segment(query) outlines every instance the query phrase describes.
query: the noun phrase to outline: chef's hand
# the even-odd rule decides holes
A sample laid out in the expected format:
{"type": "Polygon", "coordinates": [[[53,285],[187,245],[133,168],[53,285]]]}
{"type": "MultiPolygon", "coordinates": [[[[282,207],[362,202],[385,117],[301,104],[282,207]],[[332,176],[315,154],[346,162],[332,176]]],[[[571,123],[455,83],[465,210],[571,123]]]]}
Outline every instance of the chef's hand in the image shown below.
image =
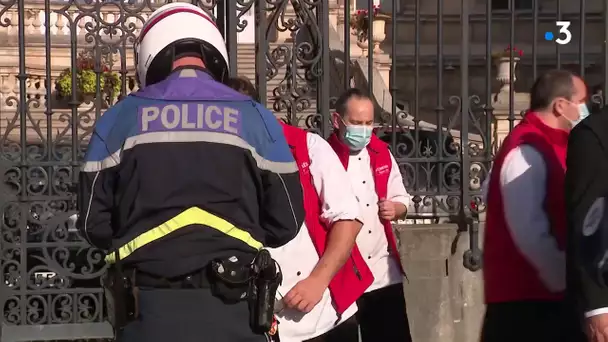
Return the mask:
{"type": "Polygon", "coordinates": [[[312,277],[308,277],[298,282],[282,299],[287,307],[301,311],[306,313],[312,311],[315,306],[319,303],[323,296],[324,292],[328,285],[320,279],[312,277]]]}
{"type": "Polygon", "coordinates": [[[390,201],[385,199],[381,199],[378,203],[379,213],[379,217],[382,219],[386,220],[391,221],[395,219],[397,215],[397,210],[396,206],[398,203],[390,201]]]}

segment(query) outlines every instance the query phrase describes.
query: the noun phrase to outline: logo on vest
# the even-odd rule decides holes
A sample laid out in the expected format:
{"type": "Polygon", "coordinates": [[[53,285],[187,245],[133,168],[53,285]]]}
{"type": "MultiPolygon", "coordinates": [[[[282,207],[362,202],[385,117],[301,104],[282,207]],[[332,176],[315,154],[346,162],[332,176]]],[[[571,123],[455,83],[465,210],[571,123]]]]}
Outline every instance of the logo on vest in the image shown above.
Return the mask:
{"type": "Polygon", "coordinates": [[[300,165],[300,172],[305,173],[303,174],[308,174],[310,172],[309,167],[310,164],[307,162],[302,162],[300,165]]]}
{"type": "Polygon", "coordinates": [[[601,223],[602,219],[604,215],[605,207],[605,198],[597,198],[591,206],[586,215],[584,219],[583,225],[582,232],[584,236],[590,236],[596,233],[601,223]]]}
{"type": "Polygon", "coordinates": [[[379,167],[378,166],[375,170],[375,173],[379,175],[382,174],[389,172],[389,168],[388,165],[384,165],[379,167]]]}

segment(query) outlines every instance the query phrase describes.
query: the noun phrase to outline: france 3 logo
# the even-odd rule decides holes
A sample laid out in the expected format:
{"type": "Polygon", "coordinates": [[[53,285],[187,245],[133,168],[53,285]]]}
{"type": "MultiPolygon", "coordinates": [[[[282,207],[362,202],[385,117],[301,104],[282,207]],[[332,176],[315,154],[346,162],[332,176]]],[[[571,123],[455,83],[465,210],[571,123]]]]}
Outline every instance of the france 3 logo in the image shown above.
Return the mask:
{"type": "Polygon", "coordinates": [[[555,34],[550,31],[545,32],[544,37],[546,41],[555,41],[556,44],[563,45],[568,44],[572,39],[572,34],[570,30],[569,30],[571,23],[570,21],[556,21],[555,23],[559,33],[555,34]]]}

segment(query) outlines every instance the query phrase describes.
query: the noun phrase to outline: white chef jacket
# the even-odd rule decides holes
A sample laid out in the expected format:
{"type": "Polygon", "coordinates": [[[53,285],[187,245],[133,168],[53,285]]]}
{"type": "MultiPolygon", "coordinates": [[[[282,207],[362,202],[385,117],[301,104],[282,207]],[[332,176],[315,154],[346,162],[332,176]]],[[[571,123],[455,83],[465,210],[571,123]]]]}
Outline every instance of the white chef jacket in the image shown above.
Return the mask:
{"type": "MultiPolygon", "coordinates": [[[[329,227],[338,220],[361,220],[359,207],[345,171],[338,157],[328,143],[319,135],[312,133],[307,133],[307,143],[310,160],[310,170],[314,186],[323,204],[321,218],[329,227]]],[[[338,316],[332,304],[329,290],[327,288],[321,300],[310,313],[305,313],[285,307],[282,311],[277,314],[279,321],[279,335],[282,342],[299,342],[319,336],[337,326],[338,316]]],[[[277,300],[288,293],[290,289],[300,281],[308,277],[320,259],[312,242],[305,223],[296,237],[291,241],[282,247],[270,250],[273,257],[280,265],[283,273],[283,282],[278,291],[277,300]]],[[[354,304],[343,313],[338,325],[355,314],[358,307],[354,304]]]]}
{"type": "MultiPolygon", "coordinates": [[[[357,239],[357,245],[362,255],[373,274],[375,279],[373,283],[365,292],[370,292],[377,289],[402,282],[402,273],[394,257],[389,254],[388,243],[383,226],[379,218],[378,198],[375,188],[375,184],[370,163],[370,157],[366,148],[350,154],[347,173],[349,177],[360,207],[364,225],[357,239]]],[[[410,203],[410,196],[405,189],[400,169],[391,153],[392,166],[388,181],[387,200],[401,203],[408,207],[410,203]]]]}

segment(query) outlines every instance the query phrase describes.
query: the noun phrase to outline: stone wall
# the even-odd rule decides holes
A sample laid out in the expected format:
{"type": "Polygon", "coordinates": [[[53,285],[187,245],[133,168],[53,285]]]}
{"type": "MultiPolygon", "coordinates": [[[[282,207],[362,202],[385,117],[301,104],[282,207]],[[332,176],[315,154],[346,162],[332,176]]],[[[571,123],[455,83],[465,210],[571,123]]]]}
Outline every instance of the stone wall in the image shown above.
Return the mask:
{"type": "MultiPolygon", "coordinates": [[[[445,224],[441,225],[423,225],[411,226],[401,225],[396,227],[402,260],[408,276],[404,281],[404,288],[413,342],[475,342],[479,339],[485,306],[483,299],[482,273],[469,271],[463,267],[463,254],[469,247],[469,235],[454,224],[445,224]]],[[[483,224],[480,228],[480,238],[483,242],[483,224]]]]}

